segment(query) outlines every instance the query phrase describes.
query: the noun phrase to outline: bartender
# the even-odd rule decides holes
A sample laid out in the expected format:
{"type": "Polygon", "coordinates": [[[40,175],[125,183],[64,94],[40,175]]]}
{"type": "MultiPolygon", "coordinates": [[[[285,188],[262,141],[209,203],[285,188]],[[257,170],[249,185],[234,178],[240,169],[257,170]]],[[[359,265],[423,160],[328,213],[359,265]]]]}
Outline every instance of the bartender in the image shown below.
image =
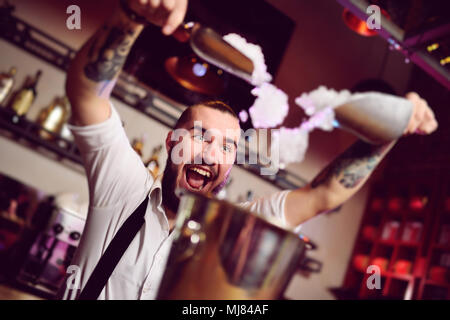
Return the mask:
{"type": "MultiPolygon", "coordinates": [[[[174,33],[183,20],[187,9],[187,0],[129,0],[118,2],[113,14],[84,45],[78,52],[67,74],[66,91],[72,107],[71,129],[82,156],[88,181],[90,198],[89,212],[82,238],[72,264],[78,267],[77,286],[64,285],[59,292],[62,299],[76,299],[88,282],[95,283],[95,278],[101,271],[91,276],[103,254],[126,220],[139,208],[145,208],[145,220],[118,263],[112,267],[112,273],[91,298],[106,299],[155,299],[157,283],[163,271],[163,262],[168,253],[179,200],[175,193],[177,187],[203,194],[217,193],[226,183],[236,157],[240,134],[239,119],[231,108],[221,101],[210,101],[187,108],[167,136],[165,145],[169,155],[162,178],[153,178],[131,146],[123,128],[118,114],[110,100],[111,92],[133,44],[148,22],[161,27],[162,33],[168,36],[174,33]]],[[[275,218],[287,227],[295,227],[321,213],[337,207],[346,201],[360,189],[383,158],[394,145],[396,141],[381,145],[373,145],[358,141],[323,169],[312,182],[303,188],[281,191],[267,197],[256,199],[241,206],[258,214],[275,218]]],[[[405,97],[412,102],[413,111],[404,135],[415,134],[429,134],[436,130],[437,124],[432,111],[424,100],[415,93],[410,93],[405,97]]]]}

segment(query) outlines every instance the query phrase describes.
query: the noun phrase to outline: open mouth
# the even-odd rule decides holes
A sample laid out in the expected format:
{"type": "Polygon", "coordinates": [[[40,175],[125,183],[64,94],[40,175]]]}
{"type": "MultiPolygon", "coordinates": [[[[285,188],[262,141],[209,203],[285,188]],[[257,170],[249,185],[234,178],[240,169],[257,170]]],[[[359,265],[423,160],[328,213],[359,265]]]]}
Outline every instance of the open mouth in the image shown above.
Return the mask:
{"type": "Polygon", "coordinates": [[[206,169],[196,166],[191,166],[186,169],[186,181],[189,187],[195,191],[200,191],[206,187],[209,182],[213,180],[213,176],[212,172],[206,169]]]}

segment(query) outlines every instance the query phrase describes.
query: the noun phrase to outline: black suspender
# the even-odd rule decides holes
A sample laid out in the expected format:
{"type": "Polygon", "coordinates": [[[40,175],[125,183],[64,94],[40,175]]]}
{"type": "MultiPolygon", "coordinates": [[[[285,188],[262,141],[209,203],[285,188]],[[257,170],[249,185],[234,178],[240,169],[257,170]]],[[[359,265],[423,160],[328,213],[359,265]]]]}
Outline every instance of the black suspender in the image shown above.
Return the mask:
{"type": "Polygon", "coordinates": [[[91,275],[86,285],[80,294],[77,300],[96,300],[106,284],[110,276],[126,250],[144,223],[145,222],[144,217],[149,199],[147,196],[142,203],[138,207],[126,220],[108,246],[105,252],[99,261],[91,275]]]}

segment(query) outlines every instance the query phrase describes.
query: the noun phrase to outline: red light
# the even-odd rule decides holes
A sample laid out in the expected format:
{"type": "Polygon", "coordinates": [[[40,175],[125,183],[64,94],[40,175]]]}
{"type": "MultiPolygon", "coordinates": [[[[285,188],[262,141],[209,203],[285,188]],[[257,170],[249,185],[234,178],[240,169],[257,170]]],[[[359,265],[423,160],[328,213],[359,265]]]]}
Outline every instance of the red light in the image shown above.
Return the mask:
{"type": "MultiPolygon", "coordinates": [[[[348,9],[346,8],[345,7],[342,16],[342,18],[347,26],[349,28],[355,32],[363,36],[368,36],[366,37],[378,35],[377,34],[376,30],[369,29],[366,22],[355,15],[348,9]]],[[[383,9],[381,9],[381,13],[383,14],[385,18],[390,19],[390,17],[388,13],[383,9]]]]}
{"type": "Polygon", "coordinates": [[[371,205],[371,209],[375,211],[380,211],[382,209],[383,205],[383,199],[379,198],[375,198],[374,200],[373,198],[371,205]]]}
{"type": "Polygon", "coordinates": [[[401,209],[403,201],[402,200],[400,197],[394,197],[389,200],[388,205],[389,210],[395,212],[395,211],[399,211],[401,209]]]}
{"type": "Polygon", "coordinates": [[[425,206],[427,202],[428,199],[425,197],[412,197],[409,204],[410,208],[417,211],[422,210],[425,206]]]}

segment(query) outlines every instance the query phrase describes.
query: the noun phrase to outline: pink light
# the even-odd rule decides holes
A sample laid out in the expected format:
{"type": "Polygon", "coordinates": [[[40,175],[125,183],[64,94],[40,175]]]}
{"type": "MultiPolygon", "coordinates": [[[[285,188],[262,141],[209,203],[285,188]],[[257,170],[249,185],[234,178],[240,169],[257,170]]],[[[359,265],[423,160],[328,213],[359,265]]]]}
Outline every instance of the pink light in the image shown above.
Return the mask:
{"type": "Polygon", "coordinates": [[[427,202],[427,198],[425,197],[420,197],[416,196],[411,198],[409,205],[411,209],[418,211],[422,210],[425,206],[427,202]]]}
{"type": "Polygon", "coordinates": [[[247,112],[244,110],[243,110],[239,112],[239,117],[241,121],[241,122],[245,123],[248,119],[248,117],[249,117],[247,112]]]}

